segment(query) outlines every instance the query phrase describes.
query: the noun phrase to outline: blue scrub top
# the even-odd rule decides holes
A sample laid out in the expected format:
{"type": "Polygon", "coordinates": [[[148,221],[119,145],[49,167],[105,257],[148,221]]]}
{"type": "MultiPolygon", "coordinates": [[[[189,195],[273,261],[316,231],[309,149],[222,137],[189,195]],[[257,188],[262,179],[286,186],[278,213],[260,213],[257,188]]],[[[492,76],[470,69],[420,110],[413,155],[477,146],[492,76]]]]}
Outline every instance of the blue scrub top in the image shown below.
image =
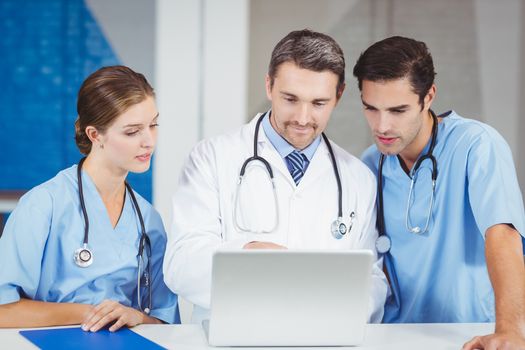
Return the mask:
{"type": "MultiPolygon", "coordinates": [[[[491,127],[480,122],[463,118],[452,112],[438,124],[437,142],[433,153],[437,160],[438,173],[434,205],[428,231],[421,235],[410,233],[406,228],[405,222],[407,203],[411,178],[402,170],[397,156],[386,156],[383,167],[385,229],[392,242],[390,253],[386,255],[385,263],[391,274],[393,295],[387,300],[383,322],[393,323],[444,322],[495,322],[494,294],[486,267],[484,237],[487,229],[496,224],[504,223],[513,225],[523,237],[525,225],[525,216],[523,202],[510,149],[504,139],[491,127]]],[[[414,190],[410,214],[412,226],[425,227],[431,191],[431,162],[426,160],[421,165],[414,190]]],[[[364,151],[363,160],[377,176],[378,170],[379,153],[375,145],[364,151]]]]}
{"type": "MultiPolygon", "coordinates": [[[[0,243],[0,304],[12,303],[24,298],[48,302],[80,303],[96,305],[107,299],[115,300],[124,305],[138,309],[137,296],[137,263],[138,245],[141,231],[139,219],[135,212],[129,193],[126,194],[123,211],[117,225],[113,228],[102,200],[94,184],[87,173],[83,171],[82,178],[85,203],[89,218],[89,247],[93,254],[93,264],[83,269],[74,263],[74,252],[83,245],[84,223],[78,196],[77,166],[75,165],[58,173],[54,178],[34,188],[24,195],[7,221],[0,243]]],[[[177,307],[177,296],[170,291],[164,282],[162,267],[166,243],[166,235],[160,215],[147,201],[135,193],[144,220],[146,231],[151,241],[152,305],[151,316],[168,323],[180,322],[177,307]]],[[[141,293],[144,297],[142,303],[143,308],[148,305],[147,288],[143,287],[141,293]]]]}

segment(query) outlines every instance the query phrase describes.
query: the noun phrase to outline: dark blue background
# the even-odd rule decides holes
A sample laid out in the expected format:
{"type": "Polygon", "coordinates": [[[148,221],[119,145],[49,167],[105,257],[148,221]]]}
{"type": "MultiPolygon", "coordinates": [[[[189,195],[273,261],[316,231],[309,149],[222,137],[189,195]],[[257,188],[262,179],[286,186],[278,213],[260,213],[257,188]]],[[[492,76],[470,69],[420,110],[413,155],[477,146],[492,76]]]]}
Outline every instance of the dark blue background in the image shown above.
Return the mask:
{"type": "MultiPolygon", "coordinates": [[[[81,156],[74,141],[74,122],[76,118],[76,96],[82,81],[91,73],[103,66],[121,64],[83,0],[0,0],[0,101],[0,190],[27,190],[55,176],[57,172],[78,162],[81,156]]],[[[152,177],[151,170],[144,174],[130,174],[128,179],[136,191],[150,201],[152,196],[152,177]]]]}

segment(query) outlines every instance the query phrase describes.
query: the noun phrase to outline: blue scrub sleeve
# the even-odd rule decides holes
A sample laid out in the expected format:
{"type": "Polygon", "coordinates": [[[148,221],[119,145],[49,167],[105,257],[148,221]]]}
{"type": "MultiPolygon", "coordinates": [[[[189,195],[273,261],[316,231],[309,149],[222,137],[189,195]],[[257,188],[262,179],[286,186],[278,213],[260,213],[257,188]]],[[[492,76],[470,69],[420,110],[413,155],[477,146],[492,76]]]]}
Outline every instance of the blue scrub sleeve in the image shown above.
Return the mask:
{"type": "Polygon", "coordinates": [[[51,224],[52,208],[52,200],[50,195],[45,189],[35,188],[22,197],[14,211],[10,214],[0,241],[0,305],[19,301],[22,297],[33,299],[38,289],[41,271],[41,263],[51,224]]]}
{"type": "Polygon", "coordinates": [[[152,289],[152,309],[149,315],[168,323],[181,323],[180,318],[177,300],[177,296],[166,286],[162,269],[166,246],[167,239],[163,224],[159,214],[156,211],[152,210],[149,224],[148,224],[152,247],[152,255],[151,268],[153,280],[152,289]]]}
{"type": "Polygon", "coordinates": [[[477,224],[480,231],[484,236],[488,228],[494,225],[504,223],[513,225],[523,237],[525,224],[524,223],[525,217],[522,197],[510,148],[502,137],[494,129],[488,127],[480,134],[473,141],[468,157],[468,189],[469,201],[477,224]]]}

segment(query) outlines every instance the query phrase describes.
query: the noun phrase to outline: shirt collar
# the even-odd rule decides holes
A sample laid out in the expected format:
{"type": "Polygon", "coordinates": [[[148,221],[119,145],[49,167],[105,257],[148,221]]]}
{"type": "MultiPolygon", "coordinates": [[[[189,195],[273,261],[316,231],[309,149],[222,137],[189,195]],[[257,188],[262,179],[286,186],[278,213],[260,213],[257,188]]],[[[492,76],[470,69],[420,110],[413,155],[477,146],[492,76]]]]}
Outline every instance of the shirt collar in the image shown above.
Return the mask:
{"type": "MultiPolygon", "coordinates": [[[[268,111],[264,117],[262,123],[263,129],[266,135],[270,142],[274,147],[283,159],[289,154],[295,150],[296,150],[290,143],[280,135],[276,131],[273,127],[270,122],[270,115],[271,111],[268,111]]],[[[303,150],[297,150],[301,152],[307,157],[308,161],[311,161],[321,141],[321,137],[320,135],[315,138],[313,142],[303,150]]]]}

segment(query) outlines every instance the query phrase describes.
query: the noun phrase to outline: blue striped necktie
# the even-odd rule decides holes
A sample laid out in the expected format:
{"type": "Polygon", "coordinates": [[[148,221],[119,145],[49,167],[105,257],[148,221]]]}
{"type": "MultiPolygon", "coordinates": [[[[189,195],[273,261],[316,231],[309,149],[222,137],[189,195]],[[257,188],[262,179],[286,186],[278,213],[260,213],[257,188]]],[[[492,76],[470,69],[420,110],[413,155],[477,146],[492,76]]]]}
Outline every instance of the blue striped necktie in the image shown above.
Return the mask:
{"type": "Polygon", "coordinates": [[[306,161],[306,156],[300,152],[295,150],[286,156],[287,161],[291,168],[290,172],[293,179],[296,185],[298,185],[300,181],[304,174],[304,170],[306,161]]]}

